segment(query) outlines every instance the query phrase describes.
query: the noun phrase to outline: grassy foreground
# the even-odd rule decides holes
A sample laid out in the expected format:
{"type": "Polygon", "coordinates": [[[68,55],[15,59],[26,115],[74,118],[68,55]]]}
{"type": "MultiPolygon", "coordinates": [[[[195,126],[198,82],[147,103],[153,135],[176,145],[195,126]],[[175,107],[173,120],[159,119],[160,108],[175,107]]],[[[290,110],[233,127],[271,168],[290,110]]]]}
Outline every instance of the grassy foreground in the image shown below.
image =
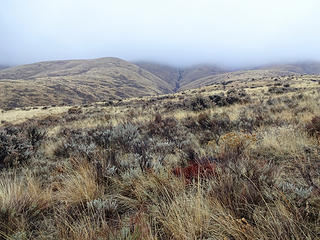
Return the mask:
{"type": "Polygon", "coordinates": [[[33,119],[15,119],[5,116],[15,116],[12,111],[2,111],[0,136],[0,239],[183,239],[223,239],[227,240],[274,239],[320,239],[320,170],[319,151],[320,130],[319,77],[304,76],[299,78],[285,77],[263,81],[237,82],[230,84],[220,84],[170,95],[140,98],[67,108],[55,111],[48,109],[48,116],[39,110],[30,115],[26,110],[13,110],[33,119]]]}

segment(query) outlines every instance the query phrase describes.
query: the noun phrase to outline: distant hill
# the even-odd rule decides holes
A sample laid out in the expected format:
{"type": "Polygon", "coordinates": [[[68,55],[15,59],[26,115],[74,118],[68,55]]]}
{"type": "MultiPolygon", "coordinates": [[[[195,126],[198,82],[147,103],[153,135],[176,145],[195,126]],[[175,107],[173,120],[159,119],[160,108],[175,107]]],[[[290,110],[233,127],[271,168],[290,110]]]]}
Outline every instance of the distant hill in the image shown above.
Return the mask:
{"type": "Polygon", "coordinates": [[[238,81],[246,81],[256,79],[268,78],[282,76],[294,75],[297,74],[289,71],[279,71],[271,70],[265,69],[267,70],[253,70],[237,71],[220,74],[212,75],[202,78],[198,79],[187,84],[183,86],[180,90],[184,90],[188,89],[197,88],[205,86],[208,86],[216,83],[238,81]]]}
{"type": "Polygon", "coordinates": [[[320,74],[320,63],[314,62],[308,62],[293,64],[278,64],[262,66],[250,69],[234,71],[228,71],[213,65],[198,65],[186,68],[179,68],[166,65],[148,62],[143,62],[131,63],[121,59],[115,58],[99,58],[101,59],[83,60],[70,60],[42,62],[31,64],[7,68],[0,70],[0,108],[7,108],[42,105],[61,105],[65,104],[69,105],[111,100],[132,97],[172,93],[177,91],[201,87],[223,82],[228,83],[235,81],[246,81],[256,79],[262,79],[284,76],[306,74],[320,74]]]}
{"type": "Polygon", "coordinates": [[[226,71],[216,66],[210,65],[197,65],[192,67],[184,68],[177,68],[165,65],[155,63],[147,62],[138,62],[137,65],[145,69],[150,72],[159,77],[173,86],[175,91],[179,90],[182,87],[192,82],[201,78],[226,72],[226,71]]]}
{"type": "Polygon", "coordinates": [[[304,63],[287,64],[269,65],[256,68],[257,69],[264,69],[278,71],[287,71],[295,73],[304,74],[320,74],[320,62],[302,62],[304,63]]]}
{"type": "Polygon", "coordinates": [[[279,64],[269,65],[258,67],[252,69],[233,71],[222,73],[214,74],[193,80],[186,83],[181,86],[180,90],[184,90],[194,88],[211,85],[215,83],[224,82],[255,79],[268,78],[283,76],[295,75],[308,74],[320,74],[320,63],[316,62],[304,62],[306,63],[288,64],[279,64]]]}
{"type": "Polygon", "coordinates": [[[190,67],[188,68],[183,70],[182,77],[181,86],[185,86],[196,80],[206,77],[214,75],[221,74],[227,72],[227,71],[220,68],[216,66],[208,65],[196,65],[198,66],[190,67]]]}
{"type": "Polygon", "coordinates": [[[170,84],[151,73],[129,62],[116,58],[102,58],[90,60],[78,60],[56,61],[42,62],[14,67],[0,70],[0,108],[58,104],[76,104],[113,99],[170,93],[173,90],[170,84]]]}
{"type": "Polygon", "coordinates": [[[178,81],[179,77],[179,70],[178,68],[167,65],[149,62],[136,62],[135,64],[144,69],[157,76],[168,83],[169,84],[174,88],[176,87],[176,82],[178,81]]]}

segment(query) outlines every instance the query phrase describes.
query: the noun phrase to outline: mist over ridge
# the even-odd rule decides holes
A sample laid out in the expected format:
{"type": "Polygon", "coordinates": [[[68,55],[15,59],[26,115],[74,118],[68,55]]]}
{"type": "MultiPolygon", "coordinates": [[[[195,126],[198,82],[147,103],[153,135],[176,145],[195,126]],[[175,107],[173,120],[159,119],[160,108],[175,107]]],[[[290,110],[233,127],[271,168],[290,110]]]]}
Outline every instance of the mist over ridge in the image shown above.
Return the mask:
{"type": "Polygon", "coordinates": [[[2,34],[0,42],[0,65],[15,65],[60,59],[64,60],[75,59],[90,59],[108,56],[121,58],[131,62],[142,61],[152,61],[180,67],[186,67],[197,64],[209,64],[220,65],[227,68],[236,68],[253,67],[278,62],[282,63],[320,60],[320,32],[315,28],[320,22],[320,17],[317,11],[320,6],[320,2],[315,0],[300,1],[296,0],[270,1],[237,0],[217,1],[202,0],[196,1],[169,0],[157,1],[135,0],[137,1],[119,0],[104,1],[100,0],[87,1],[64,0],[48,1],[32,0],[28,1],[18,0],[5,0],[1,2],[0,15],[0,27],[2,34]]]}

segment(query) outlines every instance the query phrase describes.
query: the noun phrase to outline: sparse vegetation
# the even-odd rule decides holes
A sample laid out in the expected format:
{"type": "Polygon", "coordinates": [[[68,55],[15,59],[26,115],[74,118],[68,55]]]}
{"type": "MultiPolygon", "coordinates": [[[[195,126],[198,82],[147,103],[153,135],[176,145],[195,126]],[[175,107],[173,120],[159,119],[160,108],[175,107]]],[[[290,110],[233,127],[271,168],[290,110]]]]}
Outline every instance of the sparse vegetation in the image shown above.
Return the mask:
{"type": "MultiPolygon", "coordinates": [[[[48,109],[15,110],[3,112],[0,135],[0,239],[194,239],[214,239],[237,240],[260,239],[320,239],[320,174],[319,147],[320,125],[319,86],[316,81],[309,82],[308,75],[298,80],[285,78],[287,91],[279,92],[267,91],[270,79],[233,82],[224,86],[216,85],[169,95],[126,99],[122,101],[104,102],[73,107],[52,107],[48,109]],[[22,117],[17,121],[14,117],[20,112],[22,117]]],[[[283,77],[278,77],[277,83],[285,81],[283,77]]]]}

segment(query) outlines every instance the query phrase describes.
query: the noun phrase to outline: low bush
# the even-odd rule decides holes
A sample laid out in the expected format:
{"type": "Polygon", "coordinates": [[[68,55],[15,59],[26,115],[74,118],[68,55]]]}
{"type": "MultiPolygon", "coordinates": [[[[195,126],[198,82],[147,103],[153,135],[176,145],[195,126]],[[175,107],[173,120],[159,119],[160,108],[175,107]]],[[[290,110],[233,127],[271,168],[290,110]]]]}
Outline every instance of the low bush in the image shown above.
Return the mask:
{"type": "Polygon", "coordinates": [[[310,135],[319,137],[320,135],[320,116],[316,116],[314,117],[313,117],[311,121],[308,124],[307,122],[306,129],[307,131],[310,135]]]}
{"type": "Polygon", "coordinates": [[[188,104],[190,104],[190,108],[194,111],[200,111],[206,109],[213,107],[212,106],[211,102],[206,97],[198,96],[191,100],[192,101],[188,104]]]}
{"type": "Polygon", "coordinates": [[[0,168],[17,166],[28,161],[32,157],[34,153],[34,149],[30,141],[24,134],[21,130],[16,128],[8,127],[1,131],[0,132],[0,168]]]}
{"type": "Polygon", "coordinates": [[[72,107],[68,109],[68,114],[76,114],[77,115],[83,113],[83,110],[79,107],[72,107]]]}
{"type": "Polygon", "coordinates": [[[237,103],[246,103],[250,101],[250,98],[244,90],[238,90],[232,89],[228,91],[226,95],[222,94],[218,95],[213,95],[209,97],[211,101],[215,103],[218,106],[224,106],[231,105],[237,103]]]}

